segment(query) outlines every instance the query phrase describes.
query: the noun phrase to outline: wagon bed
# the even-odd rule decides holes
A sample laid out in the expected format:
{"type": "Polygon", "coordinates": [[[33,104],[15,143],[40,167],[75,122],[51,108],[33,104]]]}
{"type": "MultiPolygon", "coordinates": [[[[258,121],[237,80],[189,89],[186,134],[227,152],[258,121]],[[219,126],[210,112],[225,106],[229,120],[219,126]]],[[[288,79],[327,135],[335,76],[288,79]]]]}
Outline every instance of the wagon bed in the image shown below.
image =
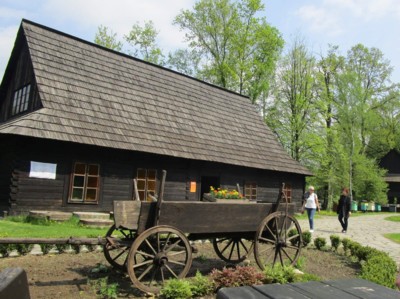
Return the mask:
{"type": "MultiPolygon", "coordinates": [[[[262,220],[273,211],[285,211],[286,207],[272,203],[259,203],[251,202],[243,204],[232,201],[232,203],[202,202],[164,201],[160,204],[161,212],[158,219],[158,225],[167,225],[175,227],[185,233],[194,234],[198,234],[199,239],[207,239],[210,235],[231,233],[252,232],[256,232],[262,220]]],[[[116,228],[121,228],[133,230],[137,230],[138,234],[154,226],[156,215],[157,202],[124,201],[114,201],[114,220],[116,228]]],[[[288,211],[293,216],[295,208],[295,204],[288,204],[288,211]]]]}

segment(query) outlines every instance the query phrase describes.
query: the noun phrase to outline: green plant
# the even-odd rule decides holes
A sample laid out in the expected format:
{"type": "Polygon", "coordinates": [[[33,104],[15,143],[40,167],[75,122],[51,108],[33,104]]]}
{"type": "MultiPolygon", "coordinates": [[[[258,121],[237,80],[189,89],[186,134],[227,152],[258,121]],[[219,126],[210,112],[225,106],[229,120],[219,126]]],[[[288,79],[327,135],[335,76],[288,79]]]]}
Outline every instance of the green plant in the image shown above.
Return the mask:
{"type": "Polygon", "coordinates": [[[306,258],[302,256],[300,256],[297,260],[295,265],[293,266],[296,268],[300,270],[304,270],[306,262],[306,258]]]}
{"type": "Polygon", "coordinates": [[[192,293],[192,296],[196,297],[200,297],[208,294],[213,292],[214,288],[214,283],[208,277],[204,276],[198,271],[197,270],[195,277],[189,280],[190,285],[190,289],[192,293]]]}
{"type": "Polygon", "coordinates": [[[310,244],[312,239],[312,235],[311,232],[307,231],[303,231],[305,232],[302,232],[302,236],[303,242],[304,247],[306,247],[310,244]]]}
{"type": "Polygon", "coordinates": [[[93,289],[95,289],[96,293],[102,297],[100,298],[107,299],[114,299],[118,298],[118,287],[119,287],[118,283],[110,283],[108,277],[104,277],[97,280],[89,280],[89,282],[93,289]]]}
{"type": "Polygon", "coordinates": [[[349,246],[352,241],[351,239],[347,238],[343,238],[342,241],[344,253],[347,254],[348,250],[349,250],[349,246]]]}
{"type": "Polygon", "coordinates": [[[359,261],[363,261],[361,260],[367,261],[371,255],[379,253],[379,250],[376,249],[368,246],[359,246],[356,251],[355,254],[359,261]]]}
{"type": "Polygon", "coordinates": [[[315,247],[319,250],[322,250],[326,245],[326,239],[322,237],[318,237],[314,239],[314,243],[315,247]]]}
{"type": "Polygon", "coordinates": [[[352,256],[357,257],[357,251],[363,246],[359,243],[354,241],[352,241],[348,244],[350,252],[352,256]]]}
{"type": "Polygon", "coordinates": [[[171,299],[185,299],[190,298],[194,295],[193,294],[191,290],[189,281],[180,279],[168,279],[164,284],[160,292],[160,294],[164,297],[162,298],[171,299]]]}
{"type": "Polygon", "coordinates": [[[294,268],[291,266],[285,266],[277,265],[273,267],[269,266],[265,267],[264,271],[265,279],[266,283],[278,283],[282,284],[294,282],[296,274],[295,275],[294,268]]]}
{"type": "Polygon", "coordinates": [[[375,252],[369,255],[365,263],[362,264],[360,276],[362,278],[391,288],[395,288],[395,283],[397,271],[397,266],[394,260],[387,255],[386,253],[382,252],[375,252]]]}
{"type": "Polygon", "coordinates": [[[224,268],[221,270],[213,269],[210,275],[213,280],[215,284],[216,289],[223,287],[236,287],[241,286],[263,284],[264,275],[255,268],[250,266],[238,266],[235,268],[224,268]]]}
{"type": "Polygon", "coordinates": [[[331,245],[335,252],[336,250],[336,253],[341,243],[341,240],[339,236],[335,235],[331,235],[330,237],[331,245]]]}
{"type": "Polygon", "coordinates": [[[300,282],[317,281],[321,281],[321,278],[318,276],[313,274],[305,273],[303,274],[296,274],[293,282],[300,282]]]}
{"type": "Polygon", "coordinates": [[[201,254],[194,259],[196,260],[202,264],[206,262],[208,258],[207,257],[205,254],[201,254]]]}
{"type": "Polygon", "coordinates": [[[288,238],[290,239],[290,243],[294,246],[299,242],[299,237],[295,237],[291,239],[290,238],[292,237],[296,235],[298,235],[298,231],[297,230],[293,228],[294,229],[289,230],[288,234],[288,238]]]}

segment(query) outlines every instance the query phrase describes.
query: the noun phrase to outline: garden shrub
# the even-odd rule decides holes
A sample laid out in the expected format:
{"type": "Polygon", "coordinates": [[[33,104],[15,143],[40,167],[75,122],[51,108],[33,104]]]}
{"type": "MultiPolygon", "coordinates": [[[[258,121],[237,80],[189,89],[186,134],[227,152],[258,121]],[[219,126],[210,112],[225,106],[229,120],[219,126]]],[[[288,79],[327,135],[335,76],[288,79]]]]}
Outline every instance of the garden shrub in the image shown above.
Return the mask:
{"type": "Polygon", "coordinates": [[[160,292],[160,294],[164,297],[162,298],[171,299],[184,299],[191,298],[193,295],[191,290],[189,281],[181,279],[168,279],[164,284],[160,292]]]}
{"type": "Polygon", "coordinates": [[[214,288],[214,283],[208,277],[204,276],[198,271],[197,270],[195,277],[189,280],[190,287],[191,293],[192,291],[192,296],[196,297],[200,297],[208,294],[213,292],[214,288]]]}
{"type": "Polygon", "coordinates": [[[363,246],[359,243],[354,241],[352,241],[348,244],[350,252],[352,256],[357,257],[357,251],[363,246]]]}
{"type": "Polygon", "coordinates": [[[303,246],[306,247],[311,243],[312,236],[311,232],[307,231],[303,231],[305,232],[302,232],[303,246]]]}
{"type": "Polygon", "coordinates": [[[376,251],[368,256],[366,262],[362,264],[360,276],[362,278],[379,284],[391,288],[395,288],[395,283],[397,271],[397,266],[394,260],[389,256],[385,253],[380,251],[376,251]]]}
{"type": "Polygon", "coordinates": [[[214,282],[215,286],[217,290],[223,287],[235,287],[251,285],[263,284],[264,276],[263,274],[259,272],[256,268],[249,266],[238,266],[235,268],[224,268],[221,270],[213,269],[210,275],[214,282]]]}
{"type": "MultiPolygon", "coordinates": [[[[288,236],[289,238],[296,235],[297,233],[298,235],[298,231],[296,229],[292,229],[288,232],[288,236]]],[[[299,237],[295,237],[297,238],[290,239],[290,243],[294,246],[296,246],[297,245],[299,241],[299,237]]]]}
{"type": "Polygon", "coordinates": [[[318,237],[314,239],[314,243],[315,247],[319,250],[322,250],[326,245],[326,239],[322,237],[318,237]]]}
{"type": "Polygon", "coordinates": [[[341,240],[339,236],[337,235],[331,235],[330,237],[331,245],[335,252],[336,250],[336,253],[341,243],[341,240]]]}
{"type": "Polygon", "coordinates": [[[362,260],[366,261],[371,255],[379,253],[379,250],[376,249],[368,246],[358,246],[356,252],[355,251],[356,256],[361,263],[362,260]]]}
{"type": "Polygon", "coordinates": [[[347,238],[343,238],[342,241],[344,253],[347,254],[348,250],[349,250],[349,246],[352,241],[351,239],[347,238]]]}
{"type": "Polygon", "coordinates": [[[275,265],[274,267],[268,266],[264,268],[265,282],[268,283],[278,283],[282,284],[294,282],[296,274],[295,275],[294,268],[291,266],[283,266],[279,265],[275,265]]]}

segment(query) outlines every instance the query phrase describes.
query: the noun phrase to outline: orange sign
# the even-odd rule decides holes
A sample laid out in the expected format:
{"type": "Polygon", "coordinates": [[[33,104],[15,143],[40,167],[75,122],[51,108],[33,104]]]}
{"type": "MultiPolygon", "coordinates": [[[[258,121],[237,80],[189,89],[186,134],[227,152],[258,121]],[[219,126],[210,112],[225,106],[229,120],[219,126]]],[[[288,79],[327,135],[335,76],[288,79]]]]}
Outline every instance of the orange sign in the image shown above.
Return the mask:
{"type": "Polygon", "coordinates": [[[190,191],[191,193],[195,193],[196,191],[196,182],[190,182],[190,191]]]}

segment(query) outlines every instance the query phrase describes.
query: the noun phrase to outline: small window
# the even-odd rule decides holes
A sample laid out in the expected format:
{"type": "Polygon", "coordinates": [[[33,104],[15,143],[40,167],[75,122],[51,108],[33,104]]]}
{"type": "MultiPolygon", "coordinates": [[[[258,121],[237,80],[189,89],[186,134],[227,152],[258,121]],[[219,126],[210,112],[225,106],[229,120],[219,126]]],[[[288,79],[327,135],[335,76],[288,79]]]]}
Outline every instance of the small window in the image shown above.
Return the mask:
{"type": "Polygon", "coordinates": [[[29,84],[17,90],[14,93],[14,95],[12,105],[12,109],[11,114],[12,116],[17,115],[28,110],[29,106],[30,95],[31,85],[29,84]]]}
{"type": "Polygon", "coordinates": [[[75,163],[74,166],[72,175],[71,190],[70,194],[69,201],[75,203],[89,203],[94,204],[98,203],[99,191],[99,172],[100,168],[98,164],[75,163]]]}
{"type": "Polygon", "coordinates": [[[137,170],[137,185],[138,189],[139,197],[141,201],[152,201],[149,197],[149,195],[155,196],[156,192],[157,175],[157,171],[153,169],[143,169],[141,168],[137,170]]]}
{"type": "Polygon", "coordinates": [[[245,183],[245,189],[244,187],[245,194],[245,198],[251,200],[256,200],[257,198],[257,184],[253,182],[251,183],[245,183]]]}
{"type": "MultiPolygon", "coordinates": [[[[283,192],[286,196],[288,204],[289,203],[291,203],[292,197],[292,188],[291,184],[285,183],[285,186],[282,191],[283,191],[283,192]]],[[[285,202],[285,198],[283,196],[282,201],[285,202]]]]}

